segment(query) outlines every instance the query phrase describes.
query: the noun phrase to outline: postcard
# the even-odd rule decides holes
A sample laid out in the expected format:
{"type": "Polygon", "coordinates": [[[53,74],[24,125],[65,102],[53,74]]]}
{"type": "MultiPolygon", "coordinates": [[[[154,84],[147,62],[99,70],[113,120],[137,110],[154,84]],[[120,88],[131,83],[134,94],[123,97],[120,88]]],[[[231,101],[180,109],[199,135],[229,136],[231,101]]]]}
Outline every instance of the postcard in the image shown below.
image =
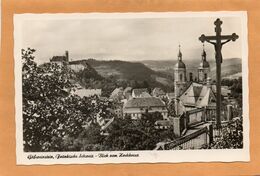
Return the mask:
{"type": "Polygon", "coordinates": [[[227,12],[186,12],[100,13],[34,14],[14,14],[15,100],[16,116],[16,157],[18,165],[50,164],[71,164],[140,163],[215,162],[250,161],[249,151],[248,54],[247,25],[247,13],[240,11],[227,12]]]}

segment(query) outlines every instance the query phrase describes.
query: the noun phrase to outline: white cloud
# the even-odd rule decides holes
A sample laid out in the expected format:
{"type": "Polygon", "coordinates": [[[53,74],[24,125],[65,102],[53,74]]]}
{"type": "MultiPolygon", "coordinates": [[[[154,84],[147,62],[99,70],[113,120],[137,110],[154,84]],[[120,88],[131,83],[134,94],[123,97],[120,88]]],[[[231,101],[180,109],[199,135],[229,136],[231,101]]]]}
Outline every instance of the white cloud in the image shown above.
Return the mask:
{"type": "MultiPolygon", "coordinates": [[[[140,18],[120,19],[82,19],[74,20],[70,19],[66,20],[28,20],[23,23],[23,48],[31,47],[37,50],[36,56],[39,62],[46,62],[54,55],[60,55],[64,54],[65,50],[69,50],[72,59],[90,58],[101,59],[141,60],[177,59],[178,45],[180,42],[183,55],[183,59],[196,59],[200,58],[202,45],[198,38],[203,33],[207,35],[214,35],[214,23],[215,18],[206,18],[154,18],[144,19],[140,18]]],[[[241,36],[241,22],[239,17],[226,17],[221,19],[223,20],[223,34],[231,34],[235,32],[241,36]]],[[[237,57],[241,57],[241,40],[234,42],[230,42],[223,47],[223,56],[226,58],[237,57]]],[[[208,58],[214,58],[214,53],[213,46],[206,44],[205,47],[208,53],[208,58]]]]}

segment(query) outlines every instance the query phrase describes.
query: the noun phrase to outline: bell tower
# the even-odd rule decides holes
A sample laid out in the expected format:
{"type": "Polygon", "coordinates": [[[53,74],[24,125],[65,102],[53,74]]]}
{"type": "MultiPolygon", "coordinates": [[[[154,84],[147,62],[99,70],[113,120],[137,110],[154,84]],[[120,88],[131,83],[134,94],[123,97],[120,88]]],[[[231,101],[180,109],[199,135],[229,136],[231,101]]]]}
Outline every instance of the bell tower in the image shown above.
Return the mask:
{"type": "Polygon", "coordinates": [[[182,60],[182,55],[180,47],[181,47],[179,44],[178,60],[174,68],[174,80],[175,90],[175,94],[176,98],[180,96],[184,89],[186,84],[187,79],[186,76],[186,67],[183,61],[182,60]]]}
{"type": "Polygon", "coordinates": [[[206,82],[208,77],[210,77],[210,66],[207,60],[206,59],[206,52],[204,48],[204,43],[203,45],[203,50],[201,55],[202,57],[201,62],[198,68],[198,81],[202,83],[205,83],[206,82]]]}

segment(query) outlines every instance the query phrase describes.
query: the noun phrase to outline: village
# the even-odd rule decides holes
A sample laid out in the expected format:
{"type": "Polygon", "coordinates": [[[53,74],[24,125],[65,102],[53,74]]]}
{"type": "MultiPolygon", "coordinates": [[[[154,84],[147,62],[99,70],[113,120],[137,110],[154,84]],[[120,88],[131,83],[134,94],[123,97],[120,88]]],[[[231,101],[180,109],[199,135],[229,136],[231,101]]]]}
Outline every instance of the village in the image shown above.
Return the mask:
{"type": "MultiPolygon", "coordinates": [[[[99,115],[96,116],[96,121],[100,126],[102,135],[108,135],[107,129],[113,122],[115,118],[125,118],[126,116],[130,117],[133,121],[142,117],[143,114],[148,113],[159,113],[162,117],[162,119],[155,122],[155,127],[159,130],[172,128],[177,139],[173,141],[160,142],[153,148],[156,150],[198,149],[202,148],[206,145],[210,145],[219,134],[216,130],[216,84],[211,80],[210,73],[210,66],[207,60],[207,55],[203,45],[200,64],[197,67],[197,75],[187,74],[188,70],[186,68],[185,61],[182,57],[181,46],[179,46],[179,51],[177,55],[177,62],[174,68],[174,87],[172,88],[173,92],[165,92],[161,87],[155,87],[150,90],[146,88],[120,87],[114,89],[108,99],[109,101],[117,104],[116,108],[112,110],[117,116],[112,118],[111,117],[99,115]]],[[[221,121],[224,125],[235,119],[234,115],[234,111],[237,111],[238,106],[236,102],[232,97],[230,87],[226,86],[221,87],[222,96],[222,102],[221,121]]],[[[50,63],[55,63],[59,65],[65,65],[76,72],[82,71],[85,67],[81,62],[73,61],[69,61],[69,53],[67,50],[64,56],[55,56],[50,59],[50,63]]],[[[77,84],[75,90],[70,93],[82,97],[87,97],[96,96],[102,99],[102,89],[88,89],[77,84]]]]}
{"type": "Polygon", "coordinates": [[[23,118],[23,144],[25,152],[74,151],[100,151],[167,150],[216,149],[224,149],[243,148],[243,100],[241,58],[223,58],[221,50],[223,45],[231,41],[235,41],[239,37],[234,33],[230,35],[221,35],[221,28],[222,22],[219,18],[214,21],[216,35],[210,36],[194,34],[196,41],[201,41],[202,45],[197,45],[196,52],[192,52],[193,44],[187,47],[190,43],[183,45],[177,44],[175,52],[170,46],[167,50],[168,59],[154,60],[133,58],[124,60],[123,54],[117,55],[117,52],[110,56],[118,55],[118,59],[110,59],[107,54],[103,58],[93,57],[88,54],[77,56],[77,51],[65,50],[65,54],[55,55],[56,50],[43,59],[34,54],[41,51],[32,48],[22,49],[22,74],[23,106],[22,110],[23,118]],[[214,45],[215,53],[206,48],[205,42],[214,45]],[[158,69],[157,65],[165,67],[164,71],[158,69]],[[191,58],[186,57],[190,47],[191,58]],[[234,78],[235,74],[241,75],[234,78]]]}

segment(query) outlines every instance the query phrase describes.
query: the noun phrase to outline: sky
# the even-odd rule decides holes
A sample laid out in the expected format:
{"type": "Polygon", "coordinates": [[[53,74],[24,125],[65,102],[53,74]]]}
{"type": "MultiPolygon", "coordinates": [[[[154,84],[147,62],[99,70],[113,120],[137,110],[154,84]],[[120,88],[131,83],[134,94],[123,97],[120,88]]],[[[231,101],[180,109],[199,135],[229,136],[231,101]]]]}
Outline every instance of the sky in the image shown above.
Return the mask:
{"type": "MultiPolygon", "coordinates": [[[[215,17],[182,17],[132,18],[119,18],[89,18],[85,19],[79,18],[46,19],[36,18],[23,21],[21,30],[22,40],[22,48],[26,48],[30,47],[36,49],[35,57],[38,63],[48,62],[51,57],[55,55],[64,55],[65,50],[69,50],[70,60],[75,60],[93,58],[99,60],[123,60],[127,61],[150,60],[177,60],[178,46],[180,44],[184,60],[196,59],[201,58],[202,44],[198,39],[201,34],[210,35],[214,35],[214,25],[215,17]]],[[[229,35],[235,33],[241,36],[241,18],[237,17],[222,17],[222,35],[229,35]]],[[[224,45],[222,52],[224,58],[241,58],[241,37],[236,42],[230,42],[224,45]]],[[[205,42],[205,48],[209,60],[214,58],[214,50],[213,45],[205,42]]]]}

